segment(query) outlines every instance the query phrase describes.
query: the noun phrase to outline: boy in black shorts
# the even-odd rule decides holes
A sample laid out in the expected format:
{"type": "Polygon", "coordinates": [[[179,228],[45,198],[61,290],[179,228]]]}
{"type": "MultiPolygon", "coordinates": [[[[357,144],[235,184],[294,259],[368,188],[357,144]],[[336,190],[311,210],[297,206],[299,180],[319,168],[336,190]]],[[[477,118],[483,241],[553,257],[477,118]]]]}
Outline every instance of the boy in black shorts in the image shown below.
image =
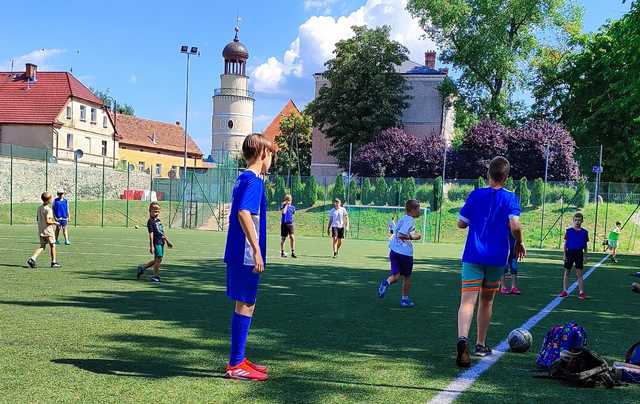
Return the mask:
{"type": "Polygon", "coordinates": [[[589,238],[588,231],[582,227],[584,218],[582,213],[578,212],[573,216],[573,226],[566,230],[564,250],[564,266],[563,289],[559,296],[562,297],[568,297],[568,292],[569,274],[573,266],[575,265],[576,272],[579,289],[579,299],[584,300],[586,297],[584,290],[583,270],[584,266],[584,257],[588,250],[588,244],[589,238]]]}
{"type": "Polygon", "coordinates": [[[154,257],[154,259],[145,264],[138,267],[137,272],[137,278],[139,279],[147,268],[153,267],[153,276],[150,278],[151,282],[159,283],[160,281],[159,273],[164,254],[165,245],[172,249],[173,246],[164,233],[164,228],[159,216],[160,214],[160,206],[158,202],[152,202],[149,207],[149,213],[150,217],[147,223],[150,244],[149,251],[154,257]]]}
{"type": "Polygon", "coordinates": [[[287,255],[284,251],[284,243],[289,236],[291,248],[291,258],[297,258],[295,251],[295,247],[294,226],[293,222],[296,209],[292,202],[292,196],[288,194],[284,197],[280,210],[282,215],[281,218],[281,241],[280,245],[281,249],[281,257],[286,259],[287,255]]]}

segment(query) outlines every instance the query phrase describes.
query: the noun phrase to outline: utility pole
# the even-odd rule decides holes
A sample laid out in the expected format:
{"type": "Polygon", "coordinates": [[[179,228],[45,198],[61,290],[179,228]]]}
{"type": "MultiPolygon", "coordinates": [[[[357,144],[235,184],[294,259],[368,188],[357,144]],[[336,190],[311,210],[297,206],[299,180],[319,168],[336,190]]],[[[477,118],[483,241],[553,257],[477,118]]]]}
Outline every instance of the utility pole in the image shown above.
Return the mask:
{"type": "Polygon", "coordinates": [[[351,176],[352,156],[352,143],[350,143],[349,146],[349,158],[348,173],[347,192],[347,204],[351,203],[350,202],[350,188],[351,176]]]}
{"type": "Polygon", "coordinates": [[[543,241],[544,235],[544,225],[545,207],[546,191],[546,187],[548,179],[548,172],[549,150],[549,143],[545,141],[545,169],[543,189],[542,198],[542,207],[541,220],[540,239],[540,243],[539,248],[542,248],[543,241]]]}
{"type": "Polygon", "coordinates": [[[602,164],[603,152],[603,147],[601,143],[600,147],[599,160],[598,166],[596,170],[596,182],[595,191],[596,205],[595,220],[592,245],[592,250],[595,251],[596,249],[596,243],[598,223],[598,218],[599,200],[600,184],[601,174],[603,170],[602,164]]]}

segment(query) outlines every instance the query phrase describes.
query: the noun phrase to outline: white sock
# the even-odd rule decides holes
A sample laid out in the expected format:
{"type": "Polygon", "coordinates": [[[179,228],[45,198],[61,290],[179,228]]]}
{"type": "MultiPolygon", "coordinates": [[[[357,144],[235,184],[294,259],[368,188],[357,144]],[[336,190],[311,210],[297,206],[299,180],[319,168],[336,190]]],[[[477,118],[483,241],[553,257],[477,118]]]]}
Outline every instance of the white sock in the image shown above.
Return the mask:
{"type": "Polygon", "coordinates": [[[404,300],[408,299],[410,297],[406,296],[403,295],[402,298],[404,300]]]}

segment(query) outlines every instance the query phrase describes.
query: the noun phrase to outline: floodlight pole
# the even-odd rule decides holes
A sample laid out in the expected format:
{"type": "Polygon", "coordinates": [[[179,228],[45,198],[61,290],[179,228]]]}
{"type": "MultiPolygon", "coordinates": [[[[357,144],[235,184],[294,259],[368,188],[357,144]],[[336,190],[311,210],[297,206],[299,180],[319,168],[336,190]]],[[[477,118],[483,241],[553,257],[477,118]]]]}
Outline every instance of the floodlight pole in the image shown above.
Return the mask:
{"type": "Polygon", "coordinates": [[[189,89],[190,55],[198,55],[197,48],[191,48],[191,52],[188,47],[182,46],[181,53],[187,54],[186,69],[186,78],[185,101],[185,110],[184,133],[184,152],[182,181],[182,228],[185,228],[186,216],[185,203],[186,205],[186,194],[187,178],[186,180],[187,172],[187,161],[188,157],[187,152],[188,120],[188,111],[189,89]]]}
{"type": "Polygon", "coordinates": [[[600,189],[600,182],[602,169],[603,147],[601,143],[600,147],[599,160],[598,167],[596,175],[596,182],[595,191],[596,205],[595,220],[593,237],[592,246],[592,250],[595,251],[596,249],[597,228],[598,224],[599,195],[600,189]]]}
{"type": "Polygon", "coordinates": [[[347,204],[350,204],[350,184],[351,180],[352,158],[352,143],[350,143],[349,146],[349,158],[348,173],[347,192],[347,204]]]}
{"type": "Polygon", "coordinates": [[[544,222],[545,208],[546,190],[546,186],[548,178],[548,173],[549,151],[549,144],[547,141],[545,144],[545,169],[543,189],[542,196],[542,207],[541,220],[540,241],[539,248],[543,248],[542,247],[544,236],[544,222]]]}

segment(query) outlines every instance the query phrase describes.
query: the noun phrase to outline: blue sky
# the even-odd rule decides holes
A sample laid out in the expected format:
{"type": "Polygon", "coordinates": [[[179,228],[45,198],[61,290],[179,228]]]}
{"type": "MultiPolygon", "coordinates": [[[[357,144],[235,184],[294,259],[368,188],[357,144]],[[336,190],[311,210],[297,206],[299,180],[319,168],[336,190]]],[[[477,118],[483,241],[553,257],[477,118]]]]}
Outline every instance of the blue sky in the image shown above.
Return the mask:
{"type": "MultiPolygon", "coordinates": [[[[424,49],[435,49],[435,44],[420,37],[421,30],[402,8],[406,0],[232,0],[132,1],[114,0],[96,3],[72,0],[55,3],[43,0],[35,0],[28,11],[21,2],[8,2],[2,6],[4,16],[0,16],[0,70],[9,70],[11,60],[15,60],[16,69],[23,70],[25,61],[35,62],[43,70],[56,71],[73,69],[73,73],[87,85],[100,89],[109,89],[116,99],[132,104],[138,116],[170,122],[184,120],[185,57],[177,51],[182,43],[201,48],[201,57],[192,59],[189,131],[207,155],[210,149],[212,94],[218,86],[222,66],[221,49],[233,38],[236,15],[241,15],[241,40],[250,50],[249,68],[252,86],[257,90],[256,96],[254,130],[261,131],[291,97],[301,108],[313,97],[313,75],[331,53],[335,41],[348,35],[348,27],[354,24],[391,25],[393,37],[410,48],[412,59],[422,63],[424,49]]],[[[629,9],[629,4],[623,5],[621,0],[577,0],[585,8],[584,29],[590,31],[595,30],[609,19],[618,18],[629,9]]]]}

